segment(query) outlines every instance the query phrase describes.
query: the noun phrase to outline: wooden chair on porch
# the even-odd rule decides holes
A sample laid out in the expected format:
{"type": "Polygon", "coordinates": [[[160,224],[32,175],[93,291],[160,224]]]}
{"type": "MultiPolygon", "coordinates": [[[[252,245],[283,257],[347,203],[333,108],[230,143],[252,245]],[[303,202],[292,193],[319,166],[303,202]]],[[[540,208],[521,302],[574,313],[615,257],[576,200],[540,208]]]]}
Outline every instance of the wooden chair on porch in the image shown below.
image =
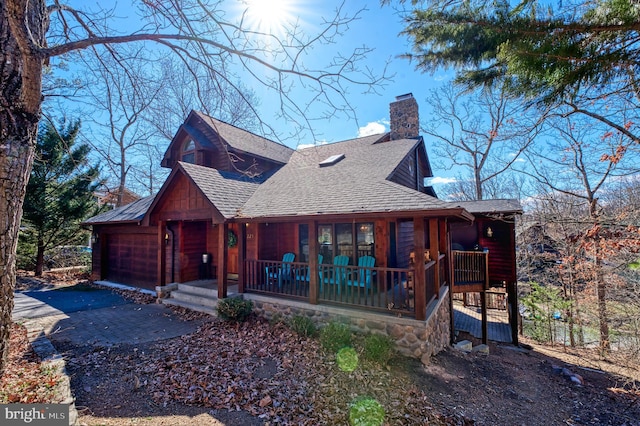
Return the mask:
{"type": "Polygon", "coordinates": [[[282,262],[279,266],[269,266],[265,267],[267,279],[269,283],[277,282],[279,287],[285,282],[289,282],[293,279],[292,272],[292,267],[291,263],[295,260],[295,254],[291,252],[288,252],[283,255],[282,262]]]}
{"type": "Polygon", "coordinates": [[[345,255],[334,256],[333,265],[330,266],[326,265],[322,265],[319,269],[321,292],[322,290],[322,285],[325,284],[338,285],[337,292],[340,293],[340,286],[346,282],[347,278],[347,268],[350,258],[345,255]]]}
{"type": "Polygon", "coordinates": [[[371,283],[374,272],[373,270],[369,269],[375,267],[375,258],[366,254],[365,256],[361,256],[358,260],[358,268],[355,276],[351,277],[347,282],[349,286],[355,286],[362,287],[367,289],[371,289],[371,283]]]}
{"type": "MultiPolygon", "coordinates": [[[[298,269],[295,274],[296,280],[296,282],[303,282],[308,283],[310,279],[310,268],[311,267],[307,266],[298,269]]],[[[321,266],[324,258],[322,254],[318,254],[318,264],[319,270],[321,266]]]]}

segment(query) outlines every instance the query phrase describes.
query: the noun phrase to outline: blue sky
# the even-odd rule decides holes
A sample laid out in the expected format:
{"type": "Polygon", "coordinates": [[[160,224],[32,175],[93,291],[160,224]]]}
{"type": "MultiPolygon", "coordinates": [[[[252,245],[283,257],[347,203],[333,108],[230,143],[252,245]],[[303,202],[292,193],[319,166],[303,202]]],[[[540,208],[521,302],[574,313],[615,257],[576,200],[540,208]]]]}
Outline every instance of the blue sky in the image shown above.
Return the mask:
{"type": "MultiPolygon", "coordinates": [[[[400,34],[404,27],[400,17],[393,7],[380,5],[378,1],[349,0],[344,6],[345,13],[353,14],[360,9],[367,8],[359,15],[360,19],[352,23],[336,45],[318,50],[318,63],[329,61],[336,50],[346,53],[363,45],[376,49],[368,55],[366,62],[360,65],[370,67],[376,74],[381,74],[388,61],[387,75],[393,75],[392,81],[387,81],[384,86],[377,89],[378,94],[362,94],[359,88],[352,88],[348,98],[357,115],[357,120],[347,120],[343,117],[315,122],[314,130],[319,136],[316,141],[311,139],[285,142],[293,147],[318,143],[333,142],[388,131],[389,105],[399,95],[412,92],[419,104],[421,121],[429,116],[429,107],[425,100],[431,90],[438,87],[453,77],[453,71],[441,70],[433,75],[417,72],[414,65],[405,59],[398,58],[398,55],[412,51],[407,37],[400,34]]],[[[342,2],[336,1],[308,0],[282,0],[289,17],[298,17],[309,33],[313,34],[317,24],[324,18],[329,19],[334,11],[342,2]]],[[[268,116],[273,113],[269,108],[274,93],[259,87],[253,87],[261,101],[264,112],[263,119],[279,130],[287,125],[274,117],[271,121],[268,116]]],[[[454,175],[455,171],[435,170],[436,175],[446,180],[454,175]]],[[[235,4],[236,11],[247,6],[235,4]]],[[[267,24],[263,22],[261,30],[265,30],[267,24]]],[[[430,143],[426,139],[427,149],[430,143]]]]}
{"type": "MultiPolygon", "coordinates": [[[[272,13],[281,20],[271,22],[272,30],[277,33],[279,25],[288,20],[299,20],[306,35],[317,34],[322,22],[333,18],[336,9],[343,3],[343,14],[351,15],[364,8],[357,21],[351,23],[349,29],[336,39],[336,44],[313,49],[313,57],[306,59],[318,67],[329,62],[337,52],[348,54],[355,48],[365,46],[376,49],[359,66],[369,68],[376,74],[381,74],[388,60],[387,75],[393,75],[392,80],[377,88],[378,94],[361,94],[362,88],[351,87],[347,97],[351,106],[356,110],[357,120],[348,120],[343,116],[312,122],[317,139],[307,135],[297,140],[283,140],[286,144],[294,148],[305,145],[332,142],[354,138],[363,135],[388,131],[389,105],[399,95],[412,92],[418,102],[422,122],[430,114],[426,100],[430,90],[437,87],[453,76],[453,72],[442,71],[434,75],[417,72],[409,61],[396,57],[411,50],[410,44],[406,37],[399,35],[403,28],[402,20],[393,7],[380,5],[379,1],[353,0],[342,1],[330,0],[223,0],[219,6],[226,11],[225,18],[232,22],[240,17],[244,10],[255,11],[253,17],[250,12],[245,18],[254,20],[254,25],[262,25],[260,31],[266,31],[268,15],[272,13]]],[[[278,93],[259,84],[252,84],[251,78],[242,82],[252,89],[261,102],[261,119],[282,134],[287,132],[288,123],[275,115],[273,104],[277,101],[278,93]]],[[[83,9],[100,7],[105,8],[113,7],[124,34],[139,22],[136,16],[137,2],[91,2],[71,0],[83,9]]],[[[292,96],[303,100],[309,91],[303,87],[293,88],[292,96]]],[[[437,176],[453,177],[454,171],[434,170],[437,176]]],[[[311,110],[309,116],[319,113],[323,108],[320,104],[317,111],[311,110]]],[[[199,105],[194,105],[193,109],[199,109],[199,105]]],[[[430,142],[426,140],[428,152],[430,142]]]]}
{"type": "MultiPolygon", "coordinates": [[[[388,131],[389,105],[396,96],[411,92],[417,100],[420,106],[421,117],[425,117],[428,112],[425,100],[430,89],[438,86],[445,80],[452,77],[453,73],[443,71],[435,75],[424,74],[416,71],[410,62],[396,56],[410,51],[411,47],[406,37],[399,35],[403,28],[403,24],[393,8],[388,6],[381,7],[379,2],[349,0],[345,6],[347,13],[353,13],[362,8],[367,8],[339,40],[338,45],[318,50],[319,55],[318,62],[329,61],[337,49],[345,53],[363,45],[376,49],[367,58],[366,65],[379,74],[383,73],[383,68],[387,61],[391,61],[387,73],[394,75],[393,80],[386,83],[385,87],[378,88],[379,95],[373,94],[360,94],[358,88],[352,88],[349,98],[351,104],[357,111],[357,121],[347,122],[343,119],[338,123],[317,123],[318,132],[323,134],[323,139],[330,142],[356,137],[360,128],[366,127],[380,129],[379,125],[385,125],[388,131]]],[[[291,14],[297,14],[311,33],[322,17],[329,18],[339,2],[314,0],[289,0],[291,14]]],[[[265,105],[269,105],[269,97],[275,95],[265,90],[258,90],[258,94],[265,105]]]]}

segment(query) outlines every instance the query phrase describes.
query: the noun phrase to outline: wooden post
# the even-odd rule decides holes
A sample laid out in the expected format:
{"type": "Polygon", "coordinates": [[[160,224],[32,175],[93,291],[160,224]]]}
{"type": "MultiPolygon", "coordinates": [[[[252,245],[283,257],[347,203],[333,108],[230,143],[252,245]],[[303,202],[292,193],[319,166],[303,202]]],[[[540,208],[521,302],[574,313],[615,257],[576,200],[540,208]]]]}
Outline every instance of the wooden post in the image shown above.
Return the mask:
{"type": "Polygon", "coordinates": [[[488,340],[488,330],[487,307],[487,292],[483,290],[480,294],[481,298],[481,310],[482,332],[482,340],[483,344],[487,344],[488,340]]]}
{"type": "Polygon", "coordinates": [[[157,285],[162,286],[166,285],[166,249],[168,240],[164,238],[167,233],[166,221],[159,221],[158,226],[158,238],[157,242],[158,246],[157,277],[157,285]]]}
{"type": "Polygon", "coordinates": [[[415,315],[417,320],[426,320],[426,294],[425,277],[424,258],[423,254],[425,249],[425,221],[423,217],[414,217],[413,222],[415,263],[414,266],[414,286],[415,308],[415,315]]]}
{"type": "Polygon", "coordinates": [[[318,248],[317,221],[310,221],[308,225],[309,262],[309,304],[318,304],[319,292],[319,270],[320,266],[318,262],[319,246],[318,248]]]}
{"type": "Polygon", "coordinates": [[[511,331],[512,344],[518,346],[519,316],[520,316],[518,308],[517,293],[517,283],[511,282],[507,282],[507,293],[508,303],[507,307],[509,310],[509,319],[511,331]]]}
{"type": "Polygon", "coordinates": [[[246,244],[246,223],[240,223],[239,226],[238,247],[238,293],[244,293],[245,273],[246,244]]]}
{"type": "Polygon", "coordinates": [[[222,299],[227,297],[227,273],[228,241],[228,226],[226,223],[218,224],[218,259],[217,278],[218,298],[222,299]]]}
{"type": "MultiPolygon", "coordinates": [[[[183,277],[184,276],[183,269],[183,258],[185,242],[185,239],[183,227],[183,221],[178,221],[178,243],[177,254],[178,252],[177,261],[178,265],[177,267],[178,273],[177,282],[181,283],[184,282],[183,277]]],[[[172,256],[176,256],[176,252],[172,252],[172,256]]]]}
{"type": "Polygon", "coordinates": [[[440,245],[439,238],[439,233],[438,218],[430,218],[429,221],[429,251],[431,259],[437,263],[434,266],[434,278],[435,282],[434,285],[435,295],[438,299],[440,292],[440,268],[439,249],[440,245]]]}

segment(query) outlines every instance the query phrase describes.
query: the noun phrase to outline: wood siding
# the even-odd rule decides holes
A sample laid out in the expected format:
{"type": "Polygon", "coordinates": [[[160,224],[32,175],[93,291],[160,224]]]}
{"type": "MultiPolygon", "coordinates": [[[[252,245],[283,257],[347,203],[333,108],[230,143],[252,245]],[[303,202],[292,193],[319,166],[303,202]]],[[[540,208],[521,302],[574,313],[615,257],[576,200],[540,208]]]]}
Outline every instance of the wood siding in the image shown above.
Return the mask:
{"type": "Polygon", "coordinates": [[[206,231],[206,222],[184,222],[181,227],[180,240],[180,282],[186,282],[199,279],[199,269],[202,262],[202,254],[207,252],[206,231]]]}
{"type": "Polygon", "coordinates": [[[282,260],[282,256],[287,252],[292,252],[296,254],[296,259],[299,259],[298,236],[298,223],[271,223],[269,224],[259,224],[259,230],[260,236],[258,248],[259,254],[259,259],[266,260],[282,260]]]}
{"type": "Polygon", "coordinates": [[[489,271],[491,283],[497,284],[503,281],[510,283],[516,282],[514,229],[515,224],[497,220],[493,220],[485,218],[479,218],[477,222],[480,246],[489,250],[489,271]],[[492,237],[487,237],[487,229],[489,226],[492,231],[492,237]]]}
{"type": "Polygon", "coordinates": [[[397,225],[397,263],[396,267],[401,268],[408,268],[409,264],[410,254],[413,250],[414,244],[414,240],[413,231],[414,227],[412,221],[399,221],[397,225]]]}
{"type": "Polygon", "coordinates": [[[395,183],[405,186],[412,189],[417,189],[416,164],[415,150],[410,155],[405,158],[398,166],[394,172],[390,180],[395,183]]]}
{"type": "Polygon", "coordinates": [[[103,279],[114,282],[126,284],[149,289],[154,289],[157,281],[157,229],[148,229],[149,233],[116,233],[102,234],[105,241],[103,248],[107,253],[102,253],[104,270],[101,274],[103,279]]]}
{"type": "MultiPolygon", "coordinates": [[[[194,139],[195,147],[195,164],[224,171],[237,171],[243,173],[249,173],[253,175],[259,175],[277,168],[281,167],[281,165],[272,161],[243,152],[239,152],[235,151],[224,142],[220,138],[217,133],[211,130],[208,126],[201,122],[191,124],[203,137],[209,144],[205,147],[198,142],[198,138],[194,139]]],[[[169,155],[162,164],[164,167],[173,168],[178,161],[181,161],[182,155],[182,149],[185,143],[191,137],[184,131],[180,131],[169,150],[169,155]]]]}
{"type": "Polygon", "coordinates": [[[213,207],[206,197],[202,193],[185,175],[178,174],[170,186],[165,192],[163,197],[156,206],[151,217],[151,224],[155,224],[160,220],[170,221],[185,220],[207,220],[220,215],[213,207]]]}

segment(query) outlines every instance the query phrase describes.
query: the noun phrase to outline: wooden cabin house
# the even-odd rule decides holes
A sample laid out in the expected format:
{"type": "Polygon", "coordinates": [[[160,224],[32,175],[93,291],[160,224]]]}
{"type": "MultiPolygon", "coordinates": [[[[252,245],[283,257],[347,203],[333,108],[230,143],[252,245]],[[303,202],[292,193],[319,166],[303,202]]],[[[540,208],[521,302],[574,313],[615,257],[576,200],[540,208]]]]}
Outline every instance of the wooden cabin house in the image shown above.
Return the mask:
{"type": "MultiPolygon", "coordinates": [[[[176,133],[161,164],[173,170],[157,194],[87,220],[93,229],[93,278],[166,292],[172,289],[169,304],[195,282],[200,290],[190,290],[199,297],[227,298],[232,292],[253,300],[262,311],[303,312],[320,312],[322,317],[354,317],[352,324],[375,328],[377,323],[414,357],[434,353],[449,342],[452,330],[449,285],[454,277],[452,244],[488,246],[495,265],[501,265],[496,280],[515,282],[515,248],[496,243],[512,229],[503,228],[489,215],[473,216],[474,207],[439,200],[424,182],[432,173],[424,143],[419,135],[418,104],[410,93],[390,104],[391,132],[293,151],[289,148],[194,111],[176,133]],[[488,240],[478,233],[491,223],[496,237],[488,240]],[[467,235],[471,228],[477,234],[467,235]]],[[[485,271],[488,264],[475,265],[485,271]]]]}

